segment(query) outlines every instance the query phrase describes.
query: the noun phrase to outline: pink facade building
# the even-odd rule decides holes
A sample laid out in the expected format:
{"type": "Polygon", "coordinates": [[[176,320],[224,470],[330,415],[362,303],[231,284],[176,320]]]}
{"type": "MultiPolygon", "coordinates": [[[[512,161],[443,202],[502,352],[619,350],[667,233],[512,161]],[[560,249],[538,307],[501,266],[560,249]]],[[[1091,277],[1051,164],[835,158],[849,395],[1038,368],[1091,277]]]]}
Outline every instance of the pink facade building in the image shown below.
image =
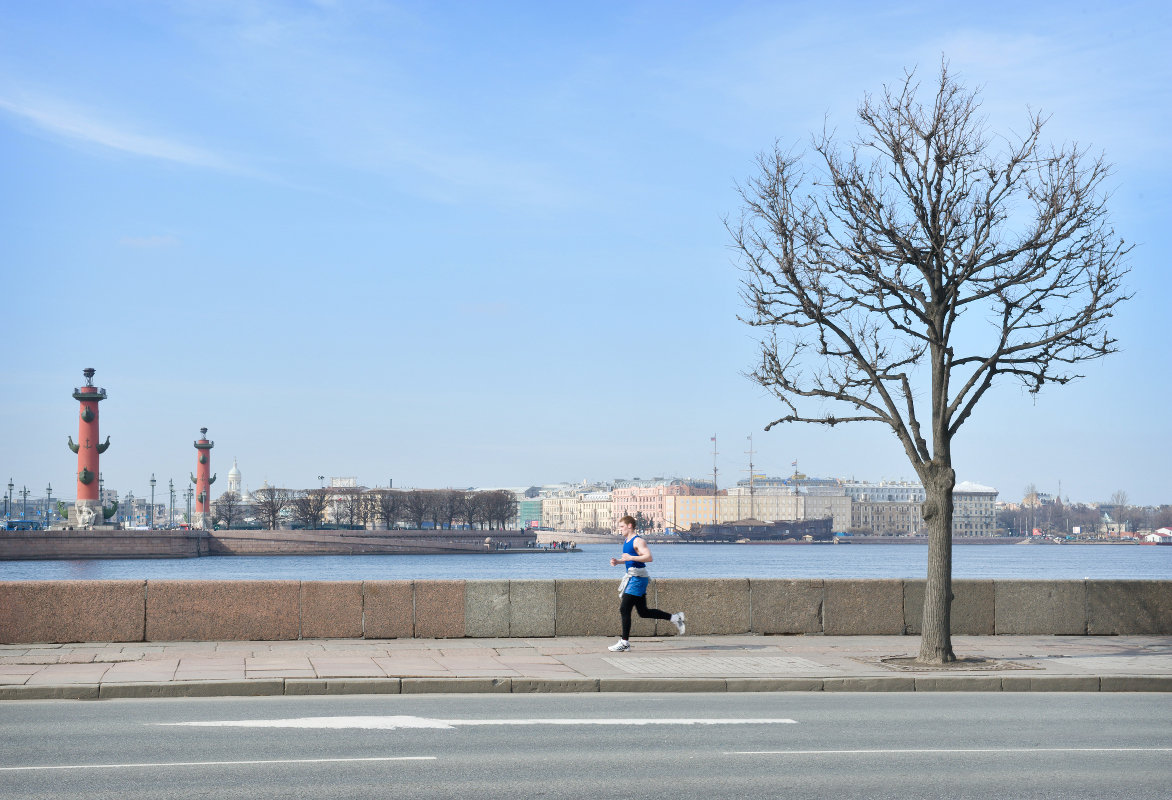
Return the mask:
{"type": "Polygon", "coordinates": [[[634,486],[615,489],[611,491],[612,511],[612,528],[616,527],[620,518],[626,515],[637,517],[641,514],[643,519],[649,520],[652,529],[662,531],[667,523],[667,517],[665,497],[684,496],[703,493],[682,482],[673,482],[669,484],[650,486],[634,486]]]}

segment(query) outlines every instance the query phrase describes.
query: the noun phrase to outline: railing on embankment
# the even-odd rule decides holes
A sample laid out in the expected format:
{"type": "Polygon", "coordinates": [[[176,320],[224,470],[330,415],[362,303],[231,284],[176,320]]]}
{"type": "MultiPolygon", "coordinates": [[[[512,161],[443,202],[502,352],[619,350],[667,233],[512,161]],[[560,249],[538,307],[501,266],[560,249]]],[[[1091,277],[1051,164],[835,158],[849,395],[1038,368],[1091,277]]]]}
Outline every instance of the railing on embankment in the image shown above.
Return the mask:
{"type": "MultiPolygon", "coordinates": [[[[302,638],[414,638],[602,636],[616,633],[618,597],[614,580],[413,581],[0,581],[0,642],[291,640],[302,638]]],[[[651,605],[686,612],[691,634],[759,634],[894,635],[919,633],[924,581],[906,580],[655,579],[648,593],[651,605]]],[[[1071,581],[959,580],[954,582],[953,632],[957,634],[1125,635],[1172,634],[1172,581],[1071,581]]],[[[666,635],[674,631],[670,624],[635,618],[635,636],[666,635]]]]}

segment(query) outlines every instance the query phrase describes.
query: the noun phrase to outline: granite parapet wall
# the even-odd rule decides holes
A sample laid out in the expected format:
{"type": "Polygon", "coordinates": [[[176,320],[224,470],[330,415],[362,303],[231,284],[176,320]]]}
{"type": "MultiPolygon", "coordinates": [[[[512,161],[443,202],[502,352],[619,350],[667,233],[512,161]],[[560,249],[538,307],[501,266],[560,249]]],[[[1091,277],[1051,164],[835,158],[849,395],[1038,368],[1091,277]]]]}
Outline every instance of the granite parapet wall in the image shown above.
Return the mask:
{"type": "MultiPolygon", "coordinates": [[[[115,641],[292,640],[306,638],[477,638],[617,635],[618,625],[616,581],[604,580],[372,581],[22,581],[0,582],[0,643],[115,641]]],[[[688,614],[689,633],[716,635],[919,635],[924,587],[923,580],[654,579],[649,586],[648,604],[688,614]]],[[[1026,581],[958,580],[953,582],[952,630],[957,635],[1172,635],[1172,581],[1026,581]]],[[[634,636],[674,636],[670,622],[634,618],[634,636]]]]}

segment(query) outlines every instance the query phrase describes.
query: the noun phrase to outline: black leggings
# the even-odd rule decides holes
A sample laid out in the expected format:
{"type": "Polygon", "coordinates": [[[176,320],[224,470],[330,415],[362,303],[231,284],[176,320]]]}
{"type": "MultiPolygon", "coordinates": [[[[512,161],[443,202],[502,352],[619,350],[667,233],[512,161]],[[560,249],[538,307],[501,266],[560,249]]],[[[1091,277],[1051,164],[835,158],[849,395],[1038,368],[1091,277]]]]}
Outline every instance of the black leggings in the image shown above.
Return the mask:
{"type": "Polygon", "coordinates": [[[631,614],[632,608],[636,610],[640,617],[667,620],[671,620],[671,614],[657,609],[648,608],[645,596],[637,596],[624,593],[621,597],[620,611],[622,622],[622,640],[629,640],[632,618],[631,614]]]}

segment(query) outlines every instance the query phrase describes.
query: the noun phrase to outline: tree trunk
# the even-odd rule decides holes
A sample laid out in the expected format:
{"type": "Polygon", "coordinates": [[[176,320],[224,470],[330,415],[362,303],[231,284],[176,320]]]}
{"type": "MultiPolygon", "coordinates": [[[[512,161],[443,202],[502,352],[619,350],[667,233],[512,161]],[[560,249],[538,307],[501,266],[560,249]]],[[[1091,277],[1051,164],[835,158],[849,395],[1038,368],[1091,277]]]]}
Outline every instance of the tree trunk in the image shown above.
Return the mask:
{"type": "Polygon", "coordinates": [[[929,546],[926,584],[924,593],[921,641],[917,661],[927,664],[942,664],[956,661],[951,642],[950,608],[953,597],[951,588],[952,574],[952,537],[954,470],[947,465],[931,461],[924,471],[923,480],[926,493],[923,515],[929,531],[929,546]]]}

